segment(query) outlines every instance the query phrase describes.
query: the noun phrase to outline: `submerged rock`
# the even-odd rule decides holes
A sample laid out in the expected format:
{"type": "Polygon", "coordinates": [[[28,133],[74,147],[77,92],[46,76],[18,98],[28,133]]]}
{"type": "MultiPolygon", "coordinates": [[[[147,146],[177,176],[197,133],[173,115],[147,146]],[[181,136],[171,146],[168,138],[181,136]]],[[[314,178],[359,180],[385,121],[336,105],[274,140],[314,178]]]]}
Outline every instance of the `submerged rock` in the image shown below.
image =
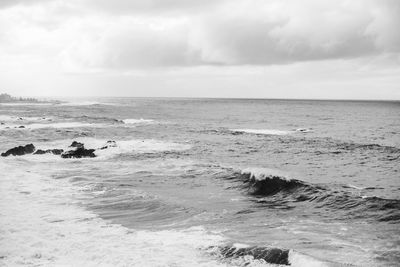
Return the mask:
{"type": "Polygon", "coordinates": [[[4,157],[11,155],[15,156],[19,156],[27,154],[30,154],[34,152],[35,148],[33,144],[27,144],[29,145],[15,147],[6,151],[0,155],[4,157]]]}
{"type": "Polygon", "coordinates": [[[83,148],[84,146],[84,144],[76,141],[73,141],[71,145],[70,146],[70,147],[83,148]]]}
{"type": "Polygon", "coordinates": [[[237,247],[233,245],[226,245],[228,246],[219,247],[218,249],[220,254],[225,258],[236,258],[240,257],[251,256],[255,259],[259,260],[263,260],[268,263],[274,264],[285,265],[289,265],[289,250],[285,249],[276,248],[262,247],[252,246],[254,247],[237,247]]]}
{"type": "MultiPolygon", "coordinates": [[[[82,147],[79,147],[75,150],[71,150],[66,152],[62,154],[61,155],[62,158],[75,158],[92,157],[96,157],[96,155],[94,153],[95,149],[85,149],[82,143],[82,147]]],[[[80,142],[79,144],[81,144],[80,142]]]]}
{"type": "Polygon", "coordinates": [[[111,140],[107,141],[105,145],[99,149],[103,149],[101,150],[106,149],[112,147],[117,147],[117,145],[115,141],[111,140]]]}
{"type": "Polygon", "coordinates": [[[36,150],[33,154],[38,154],[38,155],[51,153],[52,154],[56,155],[60,155],[65,151],[62,149],[49,149],[45,150],[40,149],[36,150]]]}

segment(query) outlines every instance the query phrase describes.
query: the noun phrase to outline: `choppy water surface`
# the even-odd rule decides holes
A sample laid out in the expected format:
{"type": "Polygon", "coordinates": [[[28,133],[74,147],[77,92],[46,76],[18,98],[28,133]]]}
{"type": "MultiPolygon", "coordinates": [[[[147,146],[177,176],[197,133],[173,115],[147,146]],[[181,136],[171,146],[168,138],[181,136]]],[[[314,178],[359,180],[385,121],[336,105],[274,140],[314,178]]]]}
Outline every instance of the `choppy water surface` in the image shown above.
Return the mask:
{"type": "Polygon", "coordinates": [[[400,179],[399,175],[400,149],[400,102],[303,101],[206,99],[114,99],[92,99],[53,105],[0,105],[0,151],[32,142],[37,149],[66,148],[75,140],[95,149],[96,158],[66,159],[50,154],[0,157],[0,261],[6,265],[137,266],[274,266],[281,265],[304,266],[393,266],[400,265],[400,179]],[[116,141],[117,147],[99,149],[109,140],[116,141]]]}

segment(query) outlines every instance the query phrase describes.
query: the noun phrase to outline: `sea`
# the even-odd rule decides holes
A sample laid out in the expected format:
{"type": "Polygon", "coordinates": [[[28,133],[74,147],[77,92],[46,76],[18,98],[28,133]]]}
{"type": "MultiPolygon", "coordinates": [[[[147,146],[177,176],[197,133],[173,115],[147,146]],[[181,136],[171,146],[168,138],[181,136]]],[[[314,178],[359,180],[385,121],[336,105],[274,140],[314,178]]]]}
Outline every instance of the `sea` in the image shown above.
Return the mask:
{"type": "Polygon", "coordinates": [[[68,152],[73,141],[82,142],[87,149],[95,149],[93,158],[66,158],[50,153],[0,157],[0,266],[296,266],[400,266],[400,101],[337,101],[237,99],[143,98],[91,98],[87,99],[69,99],[54,103],[0,103],[0,153],[21,145],[33,144],[36,149],[62,149],[68,152]],[[115,141],[108,148],[107,141],[115,141]]]}

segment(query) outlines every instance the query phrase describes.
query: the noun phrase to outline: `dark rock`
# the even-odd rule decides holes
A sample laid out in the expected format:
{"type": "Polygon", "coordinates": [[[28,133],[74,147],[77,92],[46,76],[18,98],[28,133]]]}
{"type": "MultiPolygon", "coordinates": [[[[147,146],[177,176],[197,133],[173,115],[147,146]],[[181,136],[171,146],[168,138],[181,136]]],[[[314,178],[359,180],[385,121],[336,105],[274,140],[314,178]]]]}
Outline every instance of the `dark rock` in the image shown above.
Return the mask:
{"type": "Polygon", "coordinates": [[[1,156],[5,157],[11,155],[15,156],[19,156],[27,154],[30,154],[34,152],[35,148],[33,144],[27,144],[29,145],[15,147],[1,154],[1,156]]]}
{"type": "Polygon", "coordinates": [[[240,248],[233,246],[225,246],[219,248],[220,254],[225,258],[235,258],[247,256],[251,256],[255,259],[261,260],[261,259],[268,263],[275,264],[285,265],[289,265],[289,250],[277,248],[259,247],[255,246],[251,247],[240,248]]]}
{"type": "Polygon", "coordinates": [[[65,151],[62,149],[51,149],[43,150],[39,149],[37,150],[32,154],[38,154],[38,155],[50,153],[56,155],[60,155],[65,151]]]}
{"type": "Polygon", "coordinates": [[[75,158],[92,157],[96,157],[96,155],[94,153],[95,149],[85,149],[82,144],[82,147],[79,147],[75,150],[71,150],[66,152],[62,154],[61,155],[62,158],[75,158]]]}
{"type": "Polygon", "coordinates": [[[42,154],[46,154],[47,152],[47,151],[39,149],[37,150],[32,154],[37,154],[41,155],[42,154]]]}
{"type": "MultiPolygon", "coordinates": [[[[50,152],[55,155],[60,155],[65,151],[62,149],[51,149],[50,152]]],[[[48,149],[47,151],[49,151],[48,149]]]]}
{"type": "Polygon", "coordinates": [[[84,144],[76,141],[73,141],[71,145],[70,146],[70,147],[83,148],[84,146],[84,144]]]}
{"type": "Polygon", "coordinates": [[[25,128],[25,126],[20,126],[17,128],[25,128]]]}
{"type": "Polygon", "coordinates": [[[117,145],[115,141],[111,140],[107,141],[105,145],[99,149],[106,149],[112,147],[117,147],[117,145]]]}

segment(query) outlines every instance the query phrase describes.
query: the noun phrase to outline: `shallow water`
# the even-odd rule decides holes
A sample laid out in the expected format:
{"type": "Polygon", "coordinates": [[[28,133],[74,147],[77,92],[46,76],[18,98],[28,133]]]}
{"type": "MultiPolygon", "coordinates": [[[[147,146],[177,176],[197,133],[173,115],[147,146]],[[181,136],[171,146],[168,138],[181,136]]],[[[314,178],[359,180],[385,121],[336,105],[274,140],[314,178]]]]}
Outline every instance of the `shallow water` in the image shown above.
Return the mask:
{"type": "Polygon", "coordinates": [[[399,225],[400,221],[400,182],[399,178],[400,144],[400,102],[313,101],[202,99],[155,99],[111,98],[107,99],[88,99],[55,105],[0,105],[0,151],[31,143],[39,149],[61,148],[66,150],[73,140],[83,142],[87,148],[95,149],[96,158],[66,159],[50,154],[0,157],[1,184],[0,259],[5,265],[146,266],[278,266],[272,261],[267,263],[252,252],[222,253],[220,247],[258,246],[266,253],[270,248],[289,249],[288,264],[295,266],[339,266],[344,263],[359,266],[397,266],[400,261],[399,225]],[[117,147],[100,149],[108,140],[116,140],[117,147]]]}

